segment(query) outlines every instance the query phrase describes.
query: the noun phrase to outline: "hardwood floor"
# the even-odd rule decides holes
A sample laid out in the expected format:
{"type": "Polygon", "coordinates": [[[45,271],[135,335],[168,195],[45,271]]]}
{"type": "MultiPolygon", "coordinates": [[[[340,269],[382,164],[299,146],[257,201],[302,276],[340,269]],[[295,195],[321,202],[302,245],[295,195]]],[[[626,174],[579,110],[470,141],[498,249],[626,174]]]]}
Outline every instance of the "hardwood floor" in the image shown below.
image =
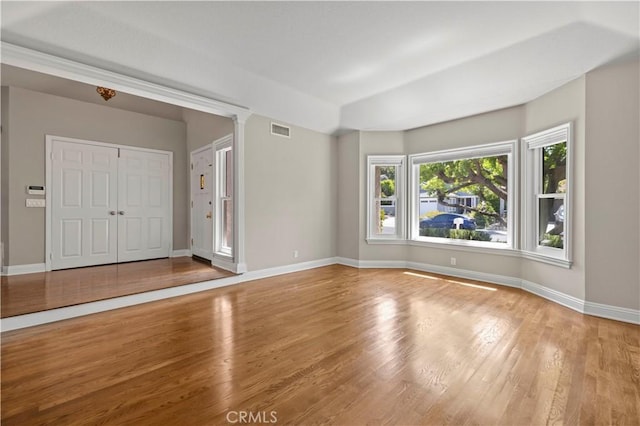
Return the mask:
{"type": "Polygon", "coordinates": [[[213,268],[208,264],[193,260],[189,257],[172,258],[71,269],[4,277],[0,278],[1,298],[0,314],[2,318],[94,301],[215,279],[233,275],[232,273],[219,269],[213,268]]]}
{"type": "Polygon", "coordinates": [[[2,425],[57,424],[238,424],[239,417],[267,422],[276,418],[278,424],[427,424],[534,425],[551,423],[580,425],[601,424],[638,424],[640,399],[640,326],[583,315],[520,290],[404,270],[361,270],[335,265],[6,333],[2,334],[1,401],[2,425]]]}

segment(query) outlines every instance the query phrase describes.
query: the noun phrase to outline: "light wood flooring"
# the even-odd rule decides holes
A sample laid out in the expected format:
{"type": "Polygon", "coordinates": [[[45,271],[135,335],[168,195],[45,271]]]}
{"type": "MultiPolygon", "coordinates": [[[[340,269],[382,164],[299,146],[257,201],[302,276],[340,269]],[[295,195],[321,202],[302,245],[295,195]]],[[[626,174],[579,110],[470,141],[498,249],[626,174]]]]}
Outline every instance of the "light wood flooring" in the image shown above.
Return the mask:
{"type": "Polygon", "coordinates": [[[638,424],[640,399],[640,326],[586,316],[517,289],[402,270],[361,270],[335,265],[1,334],[1,412],[3,425],[57,424],[190,425],[235,424],[242,412],[281,424],[326,424],[353,425],[376,424],[527,425],[558,424],[581,425],[638,424]]]}
{"type": "Polygon", "coordinates": [[[232,273],[219,269],[213,268],[208,264],[185,257],[172,258],[88,267],[4,277],[0,277],[1,301],[0,313],[2,318],[41,311],[122,296],[221,278],[233,275],[232,273]]]}

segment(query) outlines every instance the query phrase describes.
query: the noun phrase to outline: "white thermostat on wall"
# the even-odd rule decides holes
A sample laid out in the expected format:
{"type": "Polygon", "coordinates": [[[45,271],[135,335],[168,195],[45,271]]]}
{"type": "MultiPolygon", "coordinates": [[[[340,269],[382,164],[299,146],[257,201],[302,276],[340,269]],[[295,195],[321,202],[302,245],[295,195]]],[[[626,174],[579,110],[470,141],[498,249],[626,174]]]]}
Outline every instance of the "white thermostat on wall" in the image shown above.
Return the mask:
{"type": "Polygon", "coordinates": [[[29,185],[27,188],[27,193],[31,195],[45,195],[45,187],[43,186],[33,185],[29,185]]]}

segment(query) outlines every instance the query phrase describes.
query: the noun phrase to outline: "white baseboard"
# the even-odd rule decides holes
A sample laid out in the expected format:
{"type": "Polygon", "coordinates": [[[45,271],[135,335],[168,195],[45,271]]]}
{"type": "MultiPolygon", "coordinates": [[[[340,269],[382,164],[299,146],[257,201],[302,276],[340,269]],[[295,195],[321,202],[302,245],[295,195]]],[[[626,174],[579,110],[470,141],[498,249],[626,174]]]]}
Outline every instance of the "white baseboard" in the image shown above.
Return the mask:
{"type": "Polygon", "coordinates": [[[584,313],[590,315],[636,324],[640,325],[640,310],[625,308],[585,301],[584,304],[584,313]]]}
{"type": "Polygon", "coordinates": [[[348,266],[356,268],[360,268],[360,261],[354,259],[341,257],[336,257],[336,263],[341,265],[348,266]]]}
{"type": "Polygon", "coordinates": [[[171,254],[171,257],[191,257],[192,255],[191,250],[187,249],[181,249],[177,250],[173,250],[171,254]]]}
{"type": "Polygon", "coordinates": [[[404,261],[380,260],[359,260],[348,258],[340,257],[336,257],[336,263],[347,266],[364,269],[374,269],[378,268],[387,269],[398,269],[407,268],[408,262],[404,261]]]}
{"type": "Polygon", "coordinates": [[[323,259],[298,263],[282,266],[247,272],[242,276],[246,279],[243,281],[249,281],[295,272],[321,267],[332,265],[337,263],[336,258],[327,258],[323,259]]]}
{"type": "Polygon", "coordinates": [[[584,313],[584,300],[566,294],[549,288],[539,284],[525,280],[521,280],[522,284],[521,288],[531,293],[569,308],[581,313],[584,313]]]}
{"type": "Polygon", "coordinates": [[[461,269],[444,266],[435,265],[413,262],[407,262],[407,268],[428,272],[462,278],[490,283],[517,288],[521,288],[521,279],[500,275],[461,269]]]}
{"type": "Polygon", "coordinates": [[[2,267],[2,275],[6,276],[15,275],[27,274],[32,273],[45,272],[45,263],[40,263],[36,264],[12,265],[2,267]]]}
{"type": "Polygon", "coordinates": [[[218,257],[214,257],[211,262],[212,266],[234,273],[238,273],[238,268],[237,264],[233,263],[233,261],[224,259],[218,257]]]}

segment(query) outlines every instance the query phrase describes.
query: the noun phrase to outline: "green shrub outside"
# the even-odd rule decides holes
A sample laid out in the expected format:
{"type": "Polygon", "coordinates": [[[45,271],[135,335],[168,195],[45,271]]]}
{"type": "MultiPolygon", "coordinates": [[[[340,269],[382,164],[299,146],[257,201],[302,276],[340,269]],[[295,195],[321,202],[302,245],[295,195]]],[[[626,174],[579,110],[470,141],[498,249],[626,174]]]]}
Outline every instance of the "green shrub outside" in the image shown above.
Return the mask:
{"type": "Polygon", "coordinates": [[[458,229],[450,230],[450,238],[464,240],[487,241],[491,241],[491,237],[490,234],[484,231],[468,230],[458,229]]]}
{"type": "Polygon", "coordinates": [[[445,238],[450,238],[449,233],[450,229],[436,228],[423,228],[421,229],[420,230],[420,236],[432,237],[445,238]]]}
{"type": "Polygon", "coordinates": [[[549,247],[558,248],[563,248],[564,245],[562,236],[558,235],[546,234],[544,236],[543,242],[542,240],[541,245],[549,247]]]}
{"type": "Polygon", "coordinates": [[[491,237],[490,234],[484,231],[475,231],[460,229],[427,228],[420,229],[420,236],[444,238],[447,238],[463,240],[486,241],[491,241],[491,237]]]}

